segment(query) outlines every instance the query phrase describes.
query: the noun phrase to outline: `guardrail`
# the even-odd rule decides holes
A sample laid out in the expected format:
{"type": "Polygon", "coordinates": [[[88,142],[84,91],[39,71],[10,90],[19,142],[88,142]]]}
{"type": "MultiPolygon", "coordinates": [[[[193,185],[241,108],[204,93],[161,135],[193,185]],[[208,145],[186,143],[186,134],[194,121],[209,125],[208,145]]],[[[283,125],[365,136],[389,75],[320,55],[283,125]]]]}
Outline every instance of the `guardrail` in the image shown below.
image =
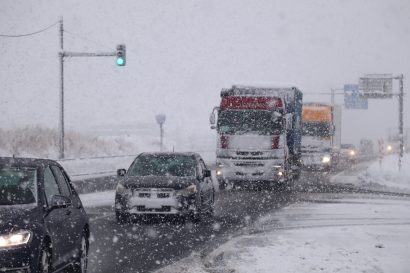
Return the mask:
{"type": "MultiPolygon", "coordinates": [[[[127,168],[132,161],[138,154],[126,154],[128,155],[94,156],[90,157],[68,158],[58,160],[65,168],[69,175],[74,180],[82,180],[91,178],[100,177],[111,176],[116,175],[116,170],[119,168],[127,168]],[[91,161],[86,164],[83,164],[84,161],[91,161]],[[126,158],[133,158],[127,161],[126,158]]],[[[199,150],[201,151],[188,151],[190,152],[194,152],[202,155],[206,154],[209,156],[203,156],[204,160],[210,168],[215,164],[215,160],[210,160],[211,156],[209,155],[214,155],[215,151],[199,150]]]]}

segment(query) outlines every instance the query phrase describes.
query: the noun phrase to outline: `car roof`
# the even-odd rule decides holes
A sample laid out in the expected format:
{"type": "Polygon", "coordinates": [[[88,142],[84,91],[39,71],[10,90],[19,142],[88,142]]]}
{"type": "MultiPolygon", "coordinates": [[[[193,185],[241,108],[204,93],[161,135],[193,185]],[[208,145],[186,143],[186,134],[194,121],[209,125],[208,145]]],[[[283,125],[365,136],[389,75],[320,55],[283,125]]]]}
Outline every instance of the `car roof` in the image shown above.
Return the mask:
{"type": "Polygon", "coordinates": [[[43,167],[46,165],[58,165],[55,160],[36,158],[29,158],[9,157],[0,157],[0,166],[17,167],[27,167],[38,168],[43,167]]]}
{"type": "Polygon", "coordinates": [[[188,156],[193,157],[200,158],[200,156],[198,153],[192,152],[145,152],[140,155],[144,155],[161,156],[188,156]]]}

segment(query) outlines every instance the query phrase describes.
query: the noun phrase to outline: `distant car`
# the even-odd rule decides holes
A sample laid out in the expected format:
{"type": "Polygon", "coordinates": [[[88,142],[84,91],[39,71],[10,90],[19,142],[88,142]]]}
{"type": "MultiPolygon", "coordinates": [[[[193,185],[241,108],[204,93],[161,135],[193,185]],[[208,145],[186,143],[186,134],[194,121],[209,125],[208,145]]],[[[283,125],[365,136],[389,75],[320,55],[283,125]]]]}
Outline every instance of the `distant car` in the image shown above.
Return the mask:
{"type": "Polygon", "coordinates": [[[90,233],[88,219],[81,202],[64,169],[55,161],[39,159],[15,158],[0,158],[0,272],[52,272],[70,268],[70,272],[87,272],[89,238],[90,233]]]}
{"type": "Polygon", "coordinates": [[[197,153],[143,153],[136,158],[127,171],[123,169],[118,170],[117,173],[120,178],[116,188],[115,206],[117,222],[122,223],[128,221],[130,217],[136,218],[143,215],[172,215],[192,218],[198,221],[206,217],[212,217],[213,213],[214,195],[215,190],[213,184],[210,171],[205,164],[202,158],[197,153]]]}
{"type": "Polygon", "coordinates": [[[340,156],[340,163],[343,165],[349,165],[356,164],[357,162],[358,155],[358,151],[354,145],[352,144],[341,144],[339,156],[340,156]]]}

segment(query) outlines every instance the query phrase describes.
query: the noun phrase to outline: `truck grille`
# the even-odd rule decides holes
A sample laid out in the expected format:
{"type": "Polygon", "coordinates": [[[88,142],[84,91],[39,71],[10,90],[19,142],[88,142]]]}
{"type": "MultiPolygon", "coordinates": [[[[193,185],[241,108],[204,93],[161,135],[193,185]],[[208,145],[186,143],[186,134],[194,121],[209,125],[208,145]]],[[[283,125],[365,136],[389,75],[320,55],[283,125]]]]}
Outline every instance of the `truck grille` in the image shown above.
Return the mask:
{"type": "Polygon", "coordinates": [[[137,210],[140,212],[169,212],[171,211],[171,207],[169,206],[162,206],[162,208],[147,208],[144,206],[137,206],[137,210]]]}
{"type": "Polygon", "coordinates": [[[264,165],[263,163],[257,162],[238,162],[233,164],[235,165],[233,166],[244,167],[263,167],[264,165]]]}
{"type": "Polygon", "coordinates": [[[237,155],[246,156],[250,155],[254,156],[258,156],[263,155],[263,152],[257,151],[252,152],[244,151],[237,151],[236,153],[237,155]]]}

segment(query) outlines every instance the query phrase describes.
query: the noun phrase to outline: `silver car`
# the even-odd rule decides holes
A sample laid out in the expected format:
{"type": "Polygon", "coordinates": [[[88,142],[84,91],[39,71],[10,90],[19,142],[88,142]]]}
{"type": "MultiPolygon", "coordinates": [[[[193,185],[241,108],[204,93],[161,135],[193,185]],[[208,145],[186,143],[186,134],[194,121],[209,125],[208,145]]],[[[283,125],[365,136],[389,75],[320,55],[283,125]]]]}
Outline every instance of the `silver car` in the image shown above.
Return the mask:
{"type": "Polygon", "coordinates": [[[206,166],[202,158],[197,153],[142,153],[136,158],[127,171],[121,168],[117,172],[119,179],[116,189],[115,206],[117,222],[122,223],[128,221],[131,217],[135,218],[146,215],[172,215],[176,216],[189,217],[197,221],[205,218],[209,219],[213,214],[213,208],[215,192],[210,171],[206,166]]]}

